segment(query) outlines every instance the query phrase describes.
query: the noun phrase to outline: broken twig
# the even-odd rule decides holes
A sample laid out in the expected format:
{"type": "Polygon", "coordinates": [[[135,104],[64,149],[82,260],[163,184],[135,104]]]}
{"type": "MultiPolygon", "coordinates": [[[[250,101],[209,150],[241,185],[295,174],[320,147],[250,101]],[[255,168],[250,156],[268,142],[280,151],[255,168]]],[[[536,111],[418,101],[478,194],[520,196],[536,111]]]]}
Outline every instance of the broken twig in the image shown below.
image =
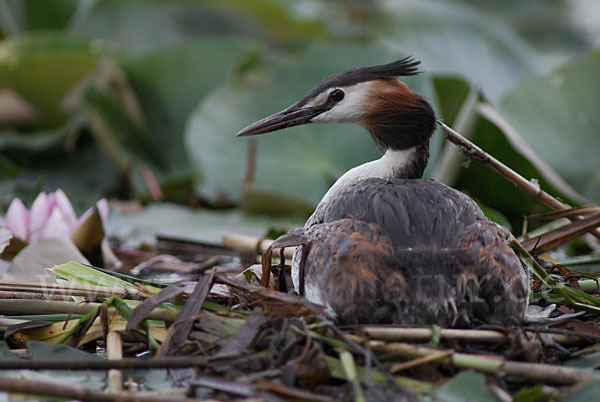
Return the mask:
{"type": "MultiPolygon", "coordinates": [[[[455,145],[469,158],[486,165],[512,183],[519,189],[553,210],[557,211],[568,210],[571,206],[555,198],[541,189],[537,183],[527,180],[516,172],[502,163],[498,160],[484,151],[476,145],[442,122],[438,120],[438,123],[446,133],[446,138],[455,145]]],[[[589,232],[600,239],[600,228],[589,232]]],[[[582,216],[569,216],[568,218],[573,221],[582,219],[582,216]]]]}

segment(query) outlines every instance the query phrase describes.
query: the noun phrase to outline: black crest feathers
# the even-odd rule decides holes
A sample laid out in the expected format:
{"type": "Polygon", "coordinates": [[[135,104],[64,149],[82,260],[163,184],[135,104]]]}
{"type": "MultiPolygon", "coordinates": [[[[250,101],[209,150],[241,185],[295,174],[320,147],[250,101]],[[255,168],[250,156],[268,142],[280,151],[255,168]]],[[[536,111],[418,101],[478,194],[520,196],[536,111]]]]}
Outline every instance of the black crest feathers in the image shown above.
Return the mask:
{"type": "Polygon", "coordinates": [[[323,80],[303,97],[297,104],[300,105],[327,89],[337,87],[343,87],[353,85],[358,83],[400,76],[407,76],[416,75],[420,73],[417,66],[421,63],[410,56],[400,60],[381,65],[353,68],[334,75],[323,80]]]}

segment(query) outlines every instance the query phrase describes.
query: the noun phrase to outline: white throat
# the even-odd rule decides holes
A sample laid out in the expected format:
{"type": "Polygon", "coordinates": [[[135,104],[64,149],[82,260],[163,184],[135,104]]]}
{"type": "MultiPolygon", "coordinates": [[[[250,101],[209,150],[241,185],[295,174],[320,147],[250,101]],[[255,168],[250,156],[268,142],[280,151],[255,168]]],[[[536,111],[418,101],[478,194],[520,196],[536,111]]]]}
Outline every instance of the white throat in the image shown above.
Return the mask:
{"type": "Polygon", "coordinates": [[[413,147],[405,150],[387,150],[382,157],[374,161],[368,162],[353,168],[340,177],[327,192],[318,205],[326,203],[338,192],[346,186],[359,180],[370,178],[375,178],[388,179],[401,177],[401,172],[407,168],[414,159],[417,147],[413,147]]]}

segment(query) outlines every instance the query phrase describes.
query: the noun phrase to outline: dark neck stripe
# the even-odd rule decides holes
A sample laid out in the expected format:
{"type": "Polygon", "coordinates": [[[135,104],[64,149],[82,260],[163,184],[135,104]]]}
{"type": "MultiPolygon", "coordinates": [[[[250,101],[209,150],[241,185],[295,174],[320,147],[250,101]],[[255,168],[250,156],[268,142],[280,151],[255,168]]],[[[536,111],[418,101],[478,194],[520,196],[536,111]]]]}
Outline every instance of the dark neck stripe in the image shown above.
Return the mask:
{"type": "Polygon", "coordinates": [[[394,178],[405,179],[415,179],[422,178],[428,162],[429,156],[429,141],[417,145],[412,159],[407,163],[392,170],[392,175],[394,178]]]}
{"type": "Polygon", "coordinates": [[[417,104],[408,108],[404,108],[402,111],[395,114],[388,113],[380,115],[374,115],[369,118],[370,122],[366,126],[378,147],[384,150],[404,150],[421,144],[428,141],[435,130],[436,119],[434,111],[428,102],[419,96],[417,104]]]}

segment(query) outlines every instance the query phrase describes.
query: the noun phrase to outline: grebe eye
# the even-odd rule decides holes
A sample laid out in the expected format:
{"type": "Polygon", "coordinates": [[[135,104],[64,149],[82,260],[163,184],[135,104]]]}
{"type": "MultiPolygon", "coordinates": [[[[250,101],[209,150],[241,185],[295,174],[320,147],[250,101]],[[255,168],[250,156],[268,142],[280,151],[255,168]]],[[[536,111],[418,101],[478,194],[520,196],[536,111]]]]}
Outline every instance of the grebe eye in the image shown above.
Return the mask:
{"type": "Polygon", "coordinates": [[[335,102],[339,102],[344,99],[345,94],[343,90],[339,89],[334,89],[329,95],[329,99],[335,102]]]}

